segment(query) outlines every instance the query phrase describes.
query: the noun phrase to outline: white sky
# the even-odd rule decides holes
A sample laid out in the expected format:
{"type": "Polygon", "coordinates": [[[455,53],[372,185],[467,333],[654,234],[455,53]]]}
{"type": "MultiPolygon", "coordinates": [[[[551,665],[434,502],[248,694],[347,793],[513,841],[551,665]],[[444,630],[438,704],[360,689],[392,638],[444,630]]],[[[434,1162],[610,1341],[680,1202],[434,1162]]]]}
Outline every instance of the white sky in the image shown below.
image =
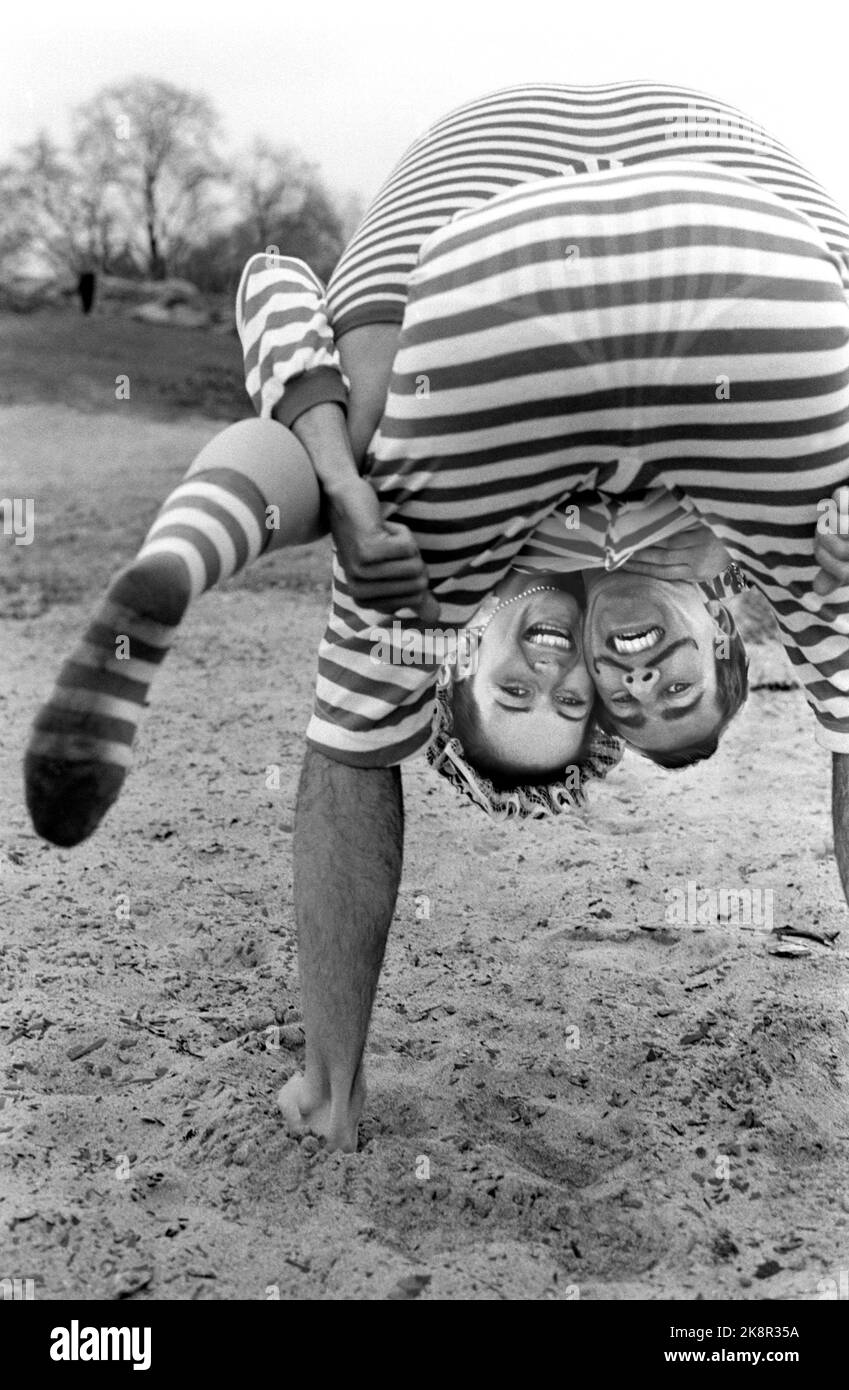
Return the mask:
{"type": "Polygon", "coordinates": [[[585,82],[652,77],[691,86],[728,100],[783,141],[827,187],[844,209],[849,209],[846,17],[840,21],[840,0],[772,8],[768,0],[737,0],[725,10],[704,0],[599,1],[583,5],[561,0],[344,0],[250,0],[240,5],[179,0],[73,0],[63,9],[50,0],[29,0],[33,19],[4,17],[0,69],[0,159],[43,126],[64,139],[68,109],[102,85],[142,73],[206,92],[220,110],[228,145],[247,143],[255,133],[296,146],[319,164],[333,189],[371,194],[410,141],[445,110],[485,91],[526,80],[585,82]]]}

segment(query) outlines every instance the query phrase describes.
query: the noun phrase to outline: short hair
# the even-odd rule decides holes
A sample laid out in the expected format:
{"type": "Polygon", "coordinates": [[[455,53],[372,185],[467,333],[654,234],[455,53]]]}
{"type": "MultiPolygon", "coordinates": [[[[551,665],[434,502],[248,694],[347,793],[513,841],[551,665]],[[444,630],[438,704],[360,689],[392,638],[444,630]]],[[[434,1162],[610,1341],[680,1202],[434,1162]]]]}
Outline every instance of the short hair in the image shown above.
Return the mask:
{"type": "MultiPolygon", "coordinates": [[[[711,757],[717,750],[720,739],[728,725],[745,702],[748,694],[748,658],[743,640],[732,614],[726,606],[720,604],[721,617],[717,620],[729,639],[728,655],[714,657],[717,683],[717,706],[720,718],[714,730],[699,741],[674,750],[647,750],[629,746],[660,766],[668,769],[678,769],[694,765],[711,757]]],[[[618,734],[615,721],[603,706],[598,715],[599,724],[607,733],[618,734]]]]}

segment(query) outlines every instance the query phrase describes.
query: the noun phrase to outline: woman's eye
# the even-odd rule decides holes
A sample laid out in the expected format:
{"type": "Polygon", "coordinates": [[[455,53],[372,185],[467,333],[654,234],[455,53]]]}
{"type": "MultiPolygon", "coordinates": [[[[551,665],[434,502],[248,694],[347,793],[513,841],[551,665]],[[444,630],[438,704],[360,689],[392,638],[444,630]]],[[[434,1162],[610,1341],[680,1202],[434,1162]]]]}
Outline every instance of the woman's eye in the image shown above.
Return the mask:
{"type": "Polygon", "coordinates": [[[667,693],[672,694],[682,693],[690,689],[692,685],[688,682],[680,681],[678,682],[674,682],[667,688],[667,693]]]}
{"type": "Polygon", "coordinates": [[[502,689],[503,693],[518,698],[523,698],[527,696],[528,692],[525,688],[516,686],[503,686],[502,689]]]}

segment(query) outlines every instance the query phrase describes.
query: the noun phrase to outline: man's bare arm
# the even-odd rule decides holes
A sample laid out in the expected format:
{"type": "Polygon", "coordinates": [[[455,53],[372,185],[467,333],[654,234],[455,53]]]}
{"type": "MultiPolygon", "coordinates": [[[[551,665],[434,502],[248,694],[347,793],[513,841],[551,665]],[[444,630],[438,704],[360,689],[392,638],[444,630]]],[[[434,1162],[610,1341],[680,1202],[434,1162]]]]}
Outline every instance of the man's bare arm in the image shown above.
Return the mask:
{"type": "Polygon", "coordinates": [[[428,574],[413,536],[403,523],[384,520],[378,498],[371,484],[360,477],[352,451],[342,407],[334,401],[312,405],[292,422],[291,431],[305,448],[322,489],[328,522],[353,596],[360,605],[390,613],[407,608],[416,610],[425,621],[437,620],[439,607],[428,591],[428,574]]]}
{"type": "Polygon", "coordinates": [[[358,769],[333,761],[310,747],[306,753],[299,789],[294,831],[294,888],[299,944],[299,966],[306,1045],[305,1073],[292,1078],[280,1094],[280,1106],[293,1129],[304,1125],[326,1137],[330,1146],[352,1152],[356,1147],[358,1121],[365,1094],[362,1061],[372,1008],[401,875],[403,847],[403,811],[400,769],[358,769]]]}
{"type": "Polygon", "coordinates": [[[372,324],[350,330],[339,339],[338,348],[344,372],[350,383],[347,417],[338,403],[331,402],[310,408],[294,419],[291,428],[307,450],[323,489],[329,493],[339,490],[360,473],[368,446],[383,415],[400,329],[394,324],[372,324]]]}
{"type": "Polygon", "coordinates": [[[328,498],[341,494],[349,485],[360,481],[359,471],[354,458],[343,409],[337,402],[327,402],[311,406],[293,421],[291,428],[308,453],[323,491],[328,498]]]}
{"type": "Polygon", "coordinates": [[[347,426],[355,461],[361,468],[369,444],[383,415],[401,327],[394,324],[378,323],[365,325],[352,329],[339,338],[337,345],[344,371],[350,382],[347,422],[347,426]]]}

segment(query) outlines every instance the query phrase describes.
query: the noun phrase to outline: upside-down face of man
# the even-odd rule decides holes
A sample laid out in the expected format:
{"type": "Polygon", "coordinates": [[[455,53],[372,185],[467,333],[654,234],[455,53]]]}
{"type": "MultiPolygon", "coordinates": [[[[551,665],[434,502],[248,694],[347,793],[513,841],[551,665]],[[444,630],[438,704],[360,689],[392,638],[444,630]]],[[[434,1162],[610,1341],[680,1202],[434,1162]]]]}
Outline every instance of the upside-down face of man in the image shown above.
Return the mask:
{"type": "Polygon", "coordinates": [[[583,657],[582,606],[567,575],[512,573],[498,589],[499,602],[478,643],[473,667],[464,679],[464,696],[472,696],[477,738],[464,737],[463,716],[458,717],[455,700],[455,727],[462,742],[484,749],[486,768],[508,778],[525,776],[530,780],[577,762],[586,739],[596,692],[583,657]]]}
{"type": "Polygon", "coordinates": [[[589,668],[612,727],[625,741],[640,751],[667,753],[706,741],[716,732],[724,717],[717,700],[716,642],[724,634],[720,622],[723,607],[713,600],[706,602],[697,585],[687,581],[669,581],[618,571],[611,574],[588,575],[584,638],[589,668]]]}

